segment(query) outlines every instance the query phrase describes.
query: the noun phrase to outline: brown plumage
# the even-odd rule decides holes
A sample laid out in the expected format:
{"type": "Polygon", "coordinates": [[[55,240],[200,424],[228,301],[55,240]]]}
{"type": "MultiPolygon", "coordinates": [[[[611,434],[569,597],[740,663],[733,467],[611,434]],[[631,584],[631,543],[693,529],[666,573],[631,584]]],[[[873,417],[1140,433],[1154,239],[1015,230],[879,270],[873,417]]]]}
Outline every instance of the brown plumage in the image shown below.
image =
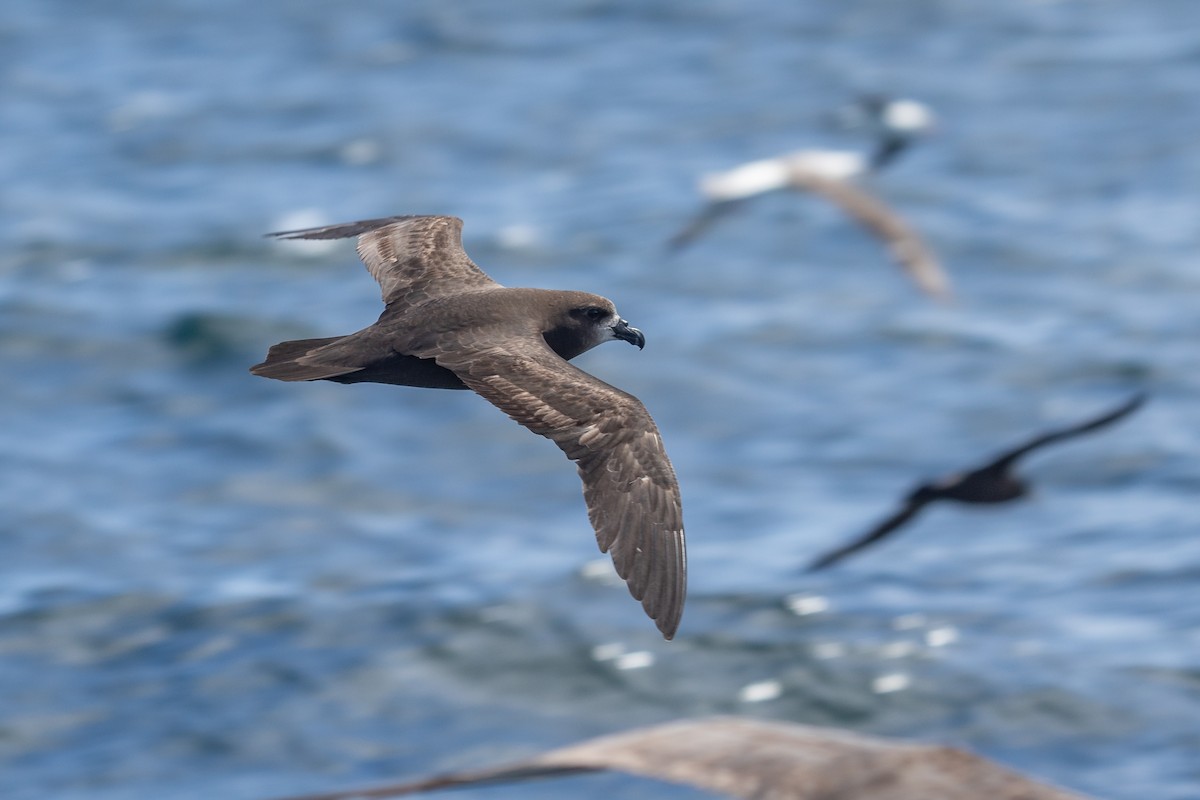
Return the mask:
{"type": "Polygon", "coordinates": [[[889,535],[911,519],[929,503],[944,500],[973,504],[996,504],[1018,499],[1028,493],[1029,485],[1013,472],[1016,462],[1025,455],[1044,446],[1110,425],[1136,410],[1146,401],[1146,394],[1139,393],[1119,406],[1098,416],[1073,425],[1047,432],[1006,451],[987,463],[969,471],[951,474],[935,481],[921,484],[910,492],[900,509],[863,535],[817,559],[808,569],[815,571],[830,566],[889,535]]]}
{"type": "Polygon", "coordinates": [[[290,800],[349,800],[353,798],[388,798],[455,787],[507,782],[604,770],[614,770],[686,785],[749,800],[1054,800],[1087,800],[1082,796],[1034,780],[978,756],[956,748],[893,741],[830,728],[729,717],[712,717],[641,728],[589,740],[510,764],[486,769],[451,773],[406,783],[297,797],[290,800]]]}
{"type": "Polygon", "coordinates": [[[344,383],[371,382],[432,388],[472,389],[529,430],[553,440],[578,467],[590,518],[601,550],[611,554],[618,573],[668,640],[673,637],[681,617],[686,590],[686,563],[681,501],[677,481],[656,426],[641,401],[566,362],[602,342],[618,339],[644,347],[644,336],[620,317],[609,299],[582,292],[502,287],[479,269],[462,249],[460,219],[438,215],[386,218],[270,235],[286,238],[323,239],[358,236],[358,254],[381,287],[385,309],[376,323],[348,336],[285,342],[272,346],[265,362],[250,368],[254,374],[286,381],[325,379],[344,383]]]}

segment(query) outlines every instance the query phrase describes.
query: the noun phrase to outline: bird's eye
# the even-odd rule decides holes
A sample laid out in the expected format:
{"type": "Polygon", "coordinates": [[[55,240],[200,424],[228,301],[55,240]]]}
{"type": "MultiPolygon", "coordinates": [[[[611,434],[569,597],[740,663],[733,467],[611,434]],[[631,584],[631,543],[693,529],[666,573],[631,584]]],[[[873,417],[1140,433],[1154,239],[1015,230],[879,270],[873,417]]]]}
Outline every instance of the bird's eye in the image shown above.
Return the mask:
{"type": "Polygon", "coordinates": [[[607,312],[605,309],[598,307],[589,307],[582,310],[584,314],[588,319],[594,320],[598,320],[607,316],[607,312]]]}

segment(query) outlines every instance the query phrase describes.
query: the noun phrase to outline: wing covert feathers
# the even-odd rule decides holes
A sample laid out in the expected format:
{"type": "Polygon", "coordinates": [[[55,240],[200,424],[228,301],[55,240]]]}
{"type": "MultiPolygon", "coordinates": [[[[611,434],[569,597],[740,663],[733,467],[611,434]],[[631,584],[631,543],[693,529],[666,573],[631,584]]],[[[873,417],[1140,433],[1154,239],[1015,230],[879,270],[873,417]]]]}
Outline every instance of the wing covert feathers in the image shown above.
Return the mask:
{"type": "Polygon", "coordinates": [[[679,485],[656,426],[641,401],[568,364],[542,343],[529,343],[524,349],[489,347],[472,352],[460,346],[454,353],[422,353],[458,374],[467,385],[529,430],[553,440],[578,467],[589,515],[601,551],[610,553],[617,571],[667,640],[674,636],[682,614],[686,591],[686,553],[679,485]]]}

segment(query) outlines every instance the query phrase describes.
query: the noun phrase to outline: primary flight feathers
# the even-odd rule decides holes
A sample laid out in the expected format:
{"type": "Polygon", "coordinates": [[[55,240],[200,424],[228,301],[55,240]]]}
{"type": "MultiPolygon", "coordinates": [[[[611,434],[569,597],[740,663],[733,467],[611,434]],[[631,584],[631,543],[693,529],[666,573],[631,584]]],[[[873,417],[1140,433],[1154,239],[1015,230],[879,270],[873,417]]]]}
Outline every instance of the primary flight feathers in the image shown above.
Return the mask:
{"type": "Polygon", "coordinates": [[[999,503],[1018,499],[1028,492],[1028,484],[1012,471],[1015,464],[1022,457],[1049,444],[1080,435],[1112,424],[1136,410],[1146,401],[1146,393],[1139,393],[1116,408],[1077,424],[1049,431],[1006,451],[984,465],[968,471],[949,475],[935,481],[921,484],[911,491],[900,508],[891,516],[858,538],[825,554],[812,563],[810,570],[823,569],[886,537],[911,519],[928,504],[940,500],[977,504],[999,503]]]}
{"type": "Polygon", "coordinates": [[[686,591],[686,555],[679,486],[656,426],[640,400],[569,364],[568,360],[606,341],[621,340],[644,347],[644,335],[621,318],[609,299],[583,292],[503,287],[485,274],[467,256],[461,242],[462,220],[446,216],[400,216],[269,235],[297,239],[327,239],[358,236],[358,255],[380,285],[385,308],[376,323],[346,336],[284,342],[271,347],[266,360],[250,369],[254,374],[286,381],[325,379],[344,383],[371,382],[432,388],[472,389],[526,428],[555,442],[578,467],[590,518],[601,550],[610,553],[617,571],[666,638],[672,638],[681,618],[686,591]]]}

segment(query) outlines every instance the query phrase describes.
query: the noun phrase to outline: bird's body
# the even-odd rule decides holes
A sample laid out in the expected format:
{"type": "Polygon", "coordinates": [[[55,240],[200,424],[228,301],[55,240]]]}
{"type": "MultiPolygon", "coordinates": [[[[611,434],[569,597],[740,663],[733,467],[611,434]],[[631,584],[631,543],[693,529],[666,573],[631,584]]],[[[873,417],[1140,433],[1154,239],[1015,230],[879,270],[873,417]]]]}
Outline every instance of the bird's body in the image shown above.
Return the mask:
{"type": "Polygon", "coordinates": [[[984,505],[1003,503],[1021,498],[1029,492],[1029,484],[1013,471],[1019,459],[1044,446],[1110,425],[1139,408],[1146,401],[1146,394],[1139,393],[1121,405],[1098,416],[1077,424],[1047,432],[1001,454],[978,468],[949,475],[935,481],[920,484],[908,494],[900,508],[892,515],[858,538],[825,554],[812,563],[810,570],[823,569],[884,538],[910,520],[928,504],[941,500],[984,505]]]}
{"type": "Polygon", "coordinates": [[[686,588],[686,563],[680,494],[675,475],[653,420],[638,399],[572,366],[568,360],[606,341],[618,339],[644,347],[644,336],[619,316],[610,300],[584,292],[502,287],[471,263],[461,245],[461,221],[452,217],[395,217],[274,235],[285,237],[322,239],[359,236],[358,254],[381,285],[385,309],[374,324],[346,336],[284,342],[271,347],[267,359],[250,370],[257,375],[288,381],[329,380],[343,383],[372,382],[428,388],[472,389],[528,429],[553,440],[579,468],[590,517],[601,549],[611,554],[618,572],[668,639],[672,637],[680,619],[686,588]]]}
{"type": "Polygon", "coordinates": [[[797,190],[817,194],[843,210],[889,248],[893,257],[925,293],[943,299],[949,296],[949,283],[935,255],[902,217],[856,182],[890,164],[933,125],[932,113],[917,101],[868,98],[858,105],[878,143],[871,154],[845,150],[804,149],[743,164],[725,171],[702,176],[698,182],[699,192],[706,201],[705,207],[667,243],[670,250],[677,252],[693,242],[713,224],[750,199],[783,190],[797,190]]]}
{"type": "Polygon", "coordinates": [[[532,324],[531,311],[562,302],[566,309],[595,305],[603,299],[583,292],[561,292],[531,288],[510,288],[497,286],[468,293],[432,298],[415,307],[386,308],[376,323],[348,336],[280,343],[269,353],[267,361],[252,370],[258,375],[285,380],[306,380],[325,379],[340,382],[372,382],[428,388],[468,388],[453,371],[439,365],[435,359],[398,352],[394,344],[401,341],[411,354],[419,350],[421,338],[470,329],[488,329],[499,335],[541,335],[556,354],[567,361],[602,342],[583,338],[575,328],[566,326],[540,326],[532,324]],[[303,344],[303,352],[294,353],[303,344]]]}
{"type": "Polygon", "coordinates": [[[933,483],[921,485],[909,495],[908,501],[924,503],[937,499],[950,500],[962,503],[987,505],[1012,501],[1026,495],[1029,490],[1028,484],[1005,467],[996,468],[990,466],[970,472],[952,474],[933,483]]]}
{"type": "Polygon", "coordinates": [[[701,194],[710,202],[729,202],[742,200],[770,192],[792,188],[793,174],[807,174],[828,180],[849,180],[864,174],[868,168],[868,162],[860,153],[840,150],[801,150],[781,156],[749,162],[724,172],[704,175],[697,184],[701,194]]]}

